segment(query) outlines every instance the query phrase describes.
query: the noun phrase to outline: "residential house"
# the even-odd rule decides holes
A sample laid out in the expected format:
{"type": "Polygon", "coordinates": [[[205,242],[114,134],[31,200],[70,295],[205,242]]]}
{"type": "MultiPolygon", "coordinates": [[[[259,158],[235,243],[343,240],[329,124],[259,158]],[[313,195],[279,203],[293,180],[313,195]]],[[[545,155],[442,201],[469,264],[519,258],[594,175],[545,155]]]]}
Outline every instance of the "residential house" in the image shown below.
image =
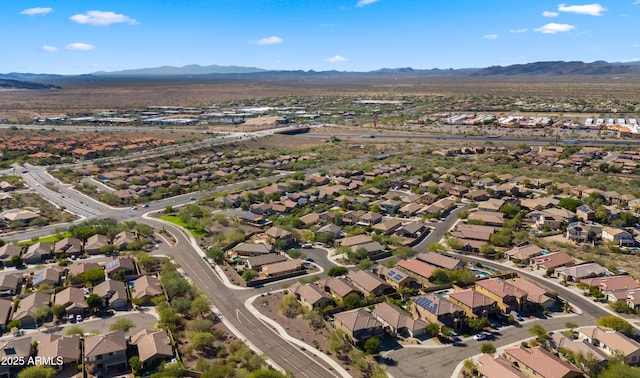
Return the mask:
{"type": "Polygon", "coordinates": [[[402,226],[402,220],[395,218],[391,218],[383,221],[373,226],[373,230],[377,231],[385,235],[393,234],[396,230],[402,226]]]}
{"type": "Polygon", "coordinates": [[[464,223],[458,223],[452,232],[452,236],[459,239],[464,239],[475,240],[483,242],[489,242],[491,234],[495,232],[495,228],[491,226],[466,224],[464,223]]]}
{"type": "Polygon", "coordinates": [[[576,214],[573,212],[569,210],[562,208],[556,207],[552,207],[543,210],[542,213],[556,216],[561,218],[563,222],[574,222],[577,218],[576,214]]]}
{"type": "Polygon", "coordinates": [[[439,217],[445,217],[449,215],[451,211],[453,211],[456,207],[456,203],[450,199],[444,198],[436,202],[431,205],[429,205],[424,208],[419,212],[426,214],[435,214],[439,217]]]}
{"type": "Polygon", "coordinates": [[[272,244],[253,243],[249,243],[241,242],[231,249],[229,255],[231,256],[235,255],[235,256],[243,258],[248,258],[272,253],[272,244]]]}
{"type": "Polygon", "coordinates": [[[266,265],[282,262],[287,260],[286,256],[280,254],[271,253],[247,258],[245,262],[248,268],[256,271],[261,270],[262,267],[266,265]]]}
{"type": "Polygon", "coordinates": [[[542,230],[546,229],[551,230],[556,230],[560,228],[564,221],[565,220],[561,216],[543,213],[536,213],[534,217],[535,223],[535,228],[542,230]]]}
{"type": "Polygon", "coordinates": [[[525,307],[527,307],[529,311],[534,311],[537,309],[549,309],[554,307],[556,303],[555,296],[551,294],[548,290],[525,278],[517,277],[509,280],[510,284],[527,293],[526,299],[528,303],[525,307]]]}
{"type": "Polygon", "coordinates": [[[438,267],[429,264],[417,259],[417,258],[406,260],[400,260],[396,265],[397,268],[400,268],[405,271],[414,276],[416,279],[424,284],[428,283],[430,278],[433,273],[438,267]]]}
{"type": "Polygon", "coordinates": [[[31,336],[18,339],[12,338],[0,341],[0,360],[7,362],[0,365],[0,377],[5,378],[10,378],[17,377],[19,372],[27,366],[28,359],[33,353],[31,336]]]}
{"type": "Polygon", "coordinates": [[[412,202],[402,206],[399,210],[399,215],[405,218],[415,216],[423,207],[424,206],[416,202],[412,202]]]}
{"type": "Polygon", "coordinates": [[[336,225],[332,223],[329,223],[320,228],[316,233],[316,237],[326,233],[331,235],[334,239],[339,237],[341,232],[341,227],[336,225]]]}
{"type": "Polygon", "coordinates": [[[318,223],[320,219],[320,218],[319,214],[315,212],[310,213],[300,217],[299,219],[303,224],[304,228],[309,227],[318,223]]]}
{"type": "Polygon", "coordinates": [[[113,280],[108,280],[96,285],[93,289],[93,293],[102,297],[104,301],[104,305],[106,308],[110,308],[117,311],[126,311],[128,307],[128,300],[127,289],[124,282],[113,280]]]}
{"type": "Polygon", "coordinates": [[[379,203],[380,208],[387,214],[395,214],[399,211],[403,204],[402,201],[390,199],[389,199],[379,203]]]}
{"type": "Polygon", "coordinates": [[[134,260],[128,257],[112,256],[106,260],[105,271],[108,277],[112,278],[116,275],[124,275],[125,277],[134,274],[136,271],[135,264],[134,260]]]}
{"type": "Polygon", "coordinates": [[[429,293],[421,296],[412,297],[409,305],[412,312],[431,323],[436,323],[457,330],[461,328],[463,324],[465,316],[465,310],[460,306],[452,302],[444,297],[434,293],[429,293]]]}
{"type": "Polygon", "coordinates": [[[123,370],[127,368],[127,343],[125,337],[125,333],[122,329],[101,335],[91,336],[85,337],[84,344],[84,367],[95,372],[101,372],[107,374],[110,372],[123,370]]]}
{"type": "Polygon", "coordinates": [[[67,314],[74,315],[84,315],[86,311],[89,307],[85,300],[84,290],[80,288],[74,287],[68,287],[63,290],[59,292],[55,295],[54,303],[64,307],[67,314]]]}
{"type": "Polygon", "coordinates": [[[113,245],[116,247],[121,250],[126,249],[128,245],[138,240],[138,237],[136,233],[128,231],[121,231],[120,233],[116,234],[113,241],[113,245]]]}
{"type": "Polygon", "coordinates": [[[47,285],[53,287],[60,285],[61,280],[62,268],[55,266],[57,267],[48,267],[37,271],[33,273],[32,282],[32,287],[37,288],[41,285],[47,285]]]}
{"type": "Polygon", "coordinates": [[[131,336],[131,344],[136,346],[138,350],[138,355],[143,367],[147,369],[157,366],[158,363],[162,361],[169,361],[174,358],[173,349],[167,333],[163,330],[156,330],[144,329],[131,336]]]}
{"type": "Polygon", "coordinates": [[[82,262],[76,261],[68,266],[68,276],[77,276],[82,274],[90,270],[102,269],[97,263],[91,262],[82,262]]]}
{"type": "Polygon", "coordinates": [[[595,221],[595,214],[596,214],[595,210],[586,205],[581,205],[576,208],[576,215],[578,219],[584,222],[595,221]]]}
{"type": "Polygon", "coordinates": [[[608,357],[606,353],[599,349],[584,338],[570,338],[560,332],[555,332],[550,335],[549,344],[554,351],[557,351],[561,348],[568,350],[576,354],[580,353],[585,356],[589,354],[593,357],[598,364],[604,365],[608,357]]]}
{"type": "Polygon", "coordinates": [[[39,242],[28,246],[27,250],[23,256],[24,263],[29,264],[38,264],[50,257],[52,249],[52,243],[44,242],[39,242]]]}
{"type": "Polygon", "coordinates": [[[22,248],[18,245],[10,243],[3,245],[0,249],[0,261],[3,266],[12,266],[13,264],[11,260],[15,256],[20,256],[22,248]]]}
{"type": "Polygon", "coordinates": [[[352,247],[361,245],[373,242],[373,240],[370,235],[362,234],[358,234],[360,235],[349,236],[351,237],[346,237],[340,241],[340,246],[352,247]]]}
{"type": "Polygon", "coordinates": [[[264,265],[262,266],[261,271],[264,277],[273,277],[286,275],[291,274],[298,272],[303,273],[304,271],[305,262],[301,259],[293,259],[280,262],[264,265]]]}
{"type": "Polygon", "coordinates": [[[581,243],[584,242],[590,242],[600,238],[602,234],[603,226],[593,223],[576,222],[568,224],[565,237],[569,240],[581,243]]]}
{"type": "Polygon", "coordinates": [[[157,277],[148,275],[144,275],[133,281],[132,298],[135,302],[133,303],[139,302],[139,304],[152,304],[152,299],[158,296],[164,295],[160,282],[157,277]]]}
{"type": "Polygon", "coordinates": [[[502,356],[498,354],[483,354],[478,359],[478,373],[485,378],[502,378],[506,377],[515,378],[527,378],[527,376],[514,367],[511,362],[507,360],[502,356]]]}
{"type": "Polygon", "coordinates": [[[359,217],[357,224],[365,226],[372,226],[377,224],[381,222],[383,218],[384,217],[380,214],[376,212],[372,212],[368,211],[370,212],[366,212],[359,217]]]}
{"type": "Polygon", "coordinates": [[[58,255],[64,253],[70,256],[78,256],[82,254],[82,241],[79,239],[71,237],[68,237],[63,239],[56,242],[53,247],[53,254],[58,255]]]}
{"type": "Polygon", "coordinates": [[[484,201],[478,203],[478,211],[483,212],[499,212],[499,210],[503,207],[506,202],[506,201],[502,199],[490,198],[488,200],[484,201]]]}
{"type": "Polygon", "coordinates": [[[351,246],[351,250],[354,252],[361,250],[365,250],[367,255],[370,260],[374,260],[388,256],[390,254],[380,243],[376,241],[351,246]]]}
{"type": "Polygon", "coordinates": [[[416,256],[417,259],[421,261],[432,265],[437,267],[452,270],[456,270],[465,268],[465,263],[458,259],[434,252],[428,252],[426,253],[421,253],[416,256]]]}
{"type": "Polygon", "coordinates": [[[274,244],[279,241],[289,244],[294,242],[293,234],[288,231],[278,227],[270,227],[265,233],[266,239],[270,244],[274,244]]]}
{"type": "Polygon", "coordinates": [[[402,309],[392,304],[386,302],[382,302],[374,306],[372,313],[378,321],[379,321],[392,332],[403,336],[414,337],[426,334],[427,322],[419,318],[415,319],[410,316],[402,309]]]}
{"type": "Polygon", "coordinates": [[[376,275],[370,272],[358,270],[359,271],[349,271],[347,277],[357,288],[367,296],[378,296],[391,293],[395,290],[390,285],[376,275]]]}
{"type": "Polygon", "coordinates": [[[480,293],[485,295],[495,300],[498,306],[503,312],[508,314],[512,311],[523,311],[527,298],[527,293],[507,281],[500,278],[490,278],[475,282],[475,290],[480,293]]]}
{"type": "Polygon", "coordinates": [[[92,255],[96,255],[101,253],[102,248],[109,244],[109,238],[105,235],[99,234],[95,234],[88,238],[84,246],[84,250],[86,254],[92,255]]]}
{"type": "Polygon", "coordinates": [[[379,277],[383,279],[394,288],[397,289],[400,287],[414,287],[416,282],[415,278],[409,275],[401,270],[394,268],[388,268],[383,265],[377,265],[374,270],[379,277]]]}
{"type": "Polygon", "coordinates": [[[13,303],[11,300],[5,299],[0,299],[0,332],[4,332],[7,328],[7,324],[9,320],[9,317],[13,308],[13,303]]]}
{"type": "Polygon", "coordinates": [[[4,274],[0,276],[0,296],[11,296],[15,295],[18,291],[18,287],[23,281],[22,277],[17,275],[11,274],[4,274]]]}
{"type": "Polygon", "coordinates": [[[544,269],[551,270],[555,269],[559,267],[566,266],[573,264],[574,262],[573,258],[563,251],[558,252],[554,252],[531,258],[531,265],[538,269],[544,269]]]}
{"type": "Polygon", "coordinates": [[[463,308],[467,317],[486,317],[491,314],[499,311],[496,300],[480,293],[472,289],[465,290],[451,293],[448,298],[451,302],[463,308]]]}
{"type": "Polygon", "coordinates": [[[520,372],[531,378],[577,378],[583,376],[582,372],[567,362],[560,359],[540,346],[536,347],[524,348],[521,344],[517,346],[506,348],[504,352],[505,358],[512,363],[514,367],[517,367],[520,372]]]}
{"type": "Polygon", "coordinates": [[[65,336],[49,333],[44,333],[42,338],[38,341],[38,357],[51,360],[62,357],[62,364],[57,364],[52,366],[59,372],[63,370],[66,367],[77,367],[81,362],[80,336],[76,335],[69,336],[65,336]]]}
{"type": "Polygon", "coordinates": [[[585,263],[566,267],[559,267],[554,269],[554,273],[559,277],[568,280],[566,281],[577,282],[582,279],[602,276],[609,273],[607,269],[603,267],[596,263],[585,263]]]}
{"type": "Polygon", "coordinates": [[[331,294],[333,297],[339,301],[341,301],[348,295],[355,292],[358,296],[362,296],[362,293],[349,281],[341,277],[334,277],[332,278],[327,278],[321,279],[316,283],[327,292],[331,294]]]}
{"type": "Polygon", "coordinates": [[[337,329],[342,329],[353,344],[363,344],[368,338],[381,338],[384,334],[383,324],[379,321],[368,311],[362,308],[352,310],[334,314],[334,324],[337,329]]]}
{"type": "Polygon", "coordinates": [[[489,195],[486,190],[482,189],[478,189],[480,190],[474,190],[466,192],[468,193],[463,194],[464,198],[466,198],[470,200],[470,201],[479,202],[488,200],[490,196],[489,195]]]}
{"type": "Polygon", "coordinates": [[[528,260],[534,257],[542,255],[543,253],[542,249],[536,245],[532,244],[525,244],[527,245],[518,246],[513,248],[505,253],[505,254],[510,261],[516,259],[521,261],[528,260]]]}
{"type": "Polygon", "coordinates": [[[624,275],[617,276],[605,276],[593,278],[582,279],[579,281],[587,285],[591,288],[595,288],[600,290],[604,294],[608,301],[612,301],[627,300],[628,294],[627,296],[628,291],[640,289],[640,285],[632,276],[624,275]]]}
{"type": "Polygon", "coordinates": [[[308,309],[323,308],[333,304],[334,302],[331,296],[329,295],[317,286],[313,284],[303,284],[299,282],[296,282],[288,288],[289,293],[294,294],[299,302],[308,309]]]}
{"type": "Polygon", "coordinates": [[[410,238],[415,239],[421,236],[424,232],[428,230],[427,226],[423,223],[414,221],[403,225],[398,228],[395,232],[395,234],[401,237],[410,238]]]}
{"type": "Polygon", "coordinates": [[[621,246],[634,246],[636,243],[632,234],[622,229],[610,227],[603,227],[602,232],[602,239],[621,246]]]}
{"type": "Polygon", "coordinates": [[[12,317],[13,320],[19,320],[22,327],[32,326],[36,322],[33,316],[36,310],[45,307],[49,307],[50,303],[50,295],[43,292],[34,292],[23,298],[19,303],[12,317]]]}
{"type": "Polygon", "coordinates": [[[499,212],[488,211],[484,211],[480,210],[482,211],[471,212],[468,217],[468,221],[482,222],[481,223],[489,226],[502,227],[504,223],[504,214],[499,212]]]}
{"type": "Polygon", "coordinates": [[[578,332],[579,338],[586,340],[610,356],[616,351],[621,352],[625,359],[625,362],[630,365],[636,365],[640,364],[640,343],[628,337],[617,331],[603,328],[598,326],[586,326],[578,328],[578,332]]]}

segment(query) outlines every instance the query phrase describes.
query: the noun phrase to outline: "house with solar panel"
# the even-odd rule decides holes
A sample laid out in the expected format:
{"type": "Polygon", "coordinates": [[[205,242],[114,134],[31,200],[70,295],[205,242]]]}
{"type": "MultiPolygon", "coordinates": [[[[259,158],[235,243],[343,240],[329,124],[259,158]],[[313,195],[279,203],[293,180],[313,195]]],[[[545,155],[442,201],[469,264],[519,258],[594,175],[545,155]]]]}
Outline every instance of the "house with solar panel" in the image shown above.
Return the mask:
{"type": "Polygon", "coordinates": [[[106,261],[105,270],[106,273],[109,278],[112,278],[116,275],[121,275],[126,276],[134,274],[136,271],[135,264],[134,260],[128,257],[112,256],[106,261]]]}
{"type": "Polygon", "coordinates": [[[397,289],[400,287],[406,287],[417,288],[418,285],[415,278],[412,277],[406,273],[396,268],[388,268],[383,265],[378,265],[374,270],[377,275],[384,280],[394,288],[397,289]]]}
{"type": "Polygon", "coordinates": [[[430,323],[436,323],[442,326],[446,326],[456,330],[461,328],[466,317],[464,309],[458,305],[451,302],[444,297],[434,293],[413,297],[408,305],[412,312],[430,323]]]}

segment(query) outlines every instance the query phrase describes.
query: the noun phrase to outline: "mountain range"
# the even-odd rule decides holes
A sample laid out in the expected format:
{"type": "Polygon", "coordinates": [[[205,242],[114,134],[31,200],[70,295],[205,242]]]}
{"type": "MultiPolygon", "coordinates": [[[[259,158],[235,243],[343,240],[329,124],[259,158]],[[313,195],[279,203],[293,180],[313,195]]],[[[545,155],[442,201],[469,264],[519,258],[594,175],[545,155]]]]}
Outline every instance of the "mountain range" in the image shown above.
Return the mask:
{"type": "Polygon", "coordinates": [[[58,84],[70,79],[94,80],[101,81],[117,78],[128,79],[139,78],[143,79],[166,78],[183,78],[188,77],[192,79],[222,77],[255,79],[264,78],[274,79],[278,78],[331,77],[436,76],[480,77],[503,76],[550,76],[554,77],[563,76],[567,77],[576,76],[625,76],[640,77],[640,61],[625,63],[611,63],[603,61],[597,61],[589,63],[578,61],[548,61],[504,66],[494,66],[482,68],[448,69],[415,69],[410,67],[396,68],[384,68],[377,70],[365,72],[336,71],[270,70],[253,67],[229,66],[209,65],[211,66],[189,65],[181,67],[166,66],[106,72],[102,71],[84,75],[72,75],[68,76],[60,75],[21,73],[0,74],[0,88],[19,89],[59,89],[58,84]]]}

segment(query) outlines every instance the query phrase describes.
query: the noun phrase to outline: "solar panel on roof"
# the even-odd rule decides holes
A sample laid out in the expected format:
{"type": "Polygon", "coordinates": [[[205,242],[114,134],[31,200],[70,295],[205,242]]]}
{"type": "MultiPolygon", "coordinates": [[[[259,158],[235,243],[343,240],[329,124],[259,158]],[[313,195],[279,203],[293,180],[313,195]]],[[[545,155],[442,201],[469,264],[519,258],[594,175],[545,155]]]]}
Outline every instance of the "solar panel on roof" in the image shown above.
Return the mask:
{"type": "Polygon", "coordinates": [[[113,260],[107,263],[107,268],[111,268],[118,264],[118,260],[116,259],[117,260],[113,260]]]}
{"type": "Polygon", "coordinates": [[[402,275],[398,274],[397,273],[394,277],[395,280],[400,280],[402,279],[402,275]]]}

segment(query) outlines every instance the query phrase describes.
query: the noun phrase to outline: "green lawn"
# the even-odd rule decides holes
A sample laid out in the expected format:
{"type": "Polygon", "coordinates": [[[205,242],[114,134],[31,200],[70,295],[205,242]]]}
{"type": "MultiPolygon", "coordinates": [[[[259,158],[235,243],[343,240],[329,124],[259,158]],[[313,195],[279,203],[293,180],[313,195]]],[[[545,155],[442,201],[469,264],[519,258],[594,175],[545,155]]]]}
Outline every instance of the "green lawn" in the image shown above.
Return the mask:
{"type": "MultiPolygon", "coordinates": [[[[47,242],[54,243],[58,241],[67,237],[71,237],[73,235],[69,232],[65,232],[63,233],[58,235],[58,234],[39,238],[36,242],[47,242]]],[[[34,242],[30,240],[26,240],[18,243],[20,245],[33,244],[34,242]]]]}
{"type": "Polygon", "coordinates": [[[196,238],[202,237],[207,235],[207,231],[201,228],[197,227],[190,227],[186,224],[180,220],[178,216],[170,215],[159,217],[159,219],[170,222],[174,224],[182,227],[186,229],[196,238]]]}

